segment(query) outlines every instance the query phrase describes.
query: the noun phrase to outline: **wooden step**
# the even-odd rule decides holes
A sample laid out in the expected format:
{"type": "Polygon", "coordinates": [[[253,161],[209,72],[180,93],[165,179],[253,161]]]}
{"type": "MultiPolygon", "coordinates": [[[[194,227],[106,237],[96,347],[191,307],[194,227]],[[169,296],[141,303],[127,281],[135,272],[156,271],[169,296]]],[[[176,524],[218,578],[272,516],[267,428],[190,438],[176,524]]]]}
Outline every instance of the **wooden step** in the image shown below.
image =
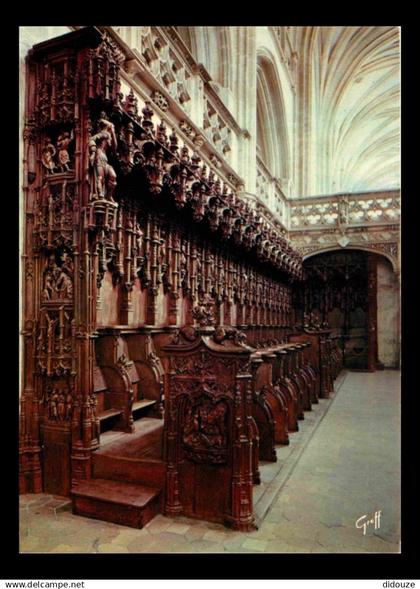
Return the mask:
{"type": "Polygon", "coordinates": [[[109,455],[95,452],[93,454],[93,476],[96,478],[103,478],[155,487],[164,487],[166,469],[163,461],[159,459],[144,457],[138,459],[124,456],[109,455]]]}
{"type": "Polygon", "coordinates": [[[144,527],[159,511],[161,488],[152,487],[100,478],[80,482],[71,490],[73,513],[81,516],[108,521],[118,524],[138,528],[144,527]]]}
{"type": "Polygon", "coordinates": [[[118,416],[123,414],[123,410],[121,409],[111,409],[113,408],[102,411],[98,414],[98,418],[100,422],[101,421],[109,419],[113,417],[118,416]]]}
{"type": "Polygon", "coordinates": [[[135,422],[135,429],[134,433],[114,432],[107,432],[101,436],[100,447],[92,453],[93,465],[92,475],[96,478],[109,479],[153,487],[163,487],[165,478],[165,465],[162,459],[163,433],[163,420],[145,417],[135,422]]]}
{"type": "Polygon", "coordinates": [[[146,455],[150,459],[150,448],[156,448],[156,453],[153,457],[161,457],[163,430],[164,423],[162,419],[145,417],[135,422],[135,430],[133,433],[115,432],[108,432],[102,435],[100,441],[100,448],[95,453],[103,453],[136,458],[146,455]]]}
{"type": "Polygon", "coordinates": [[[156,401],[154,400],[145,399],[141,399],[133,403],[132,410],[133,411],[139,410],[140,409],[144,409],[151,406],[155,405],[156,401]]]}

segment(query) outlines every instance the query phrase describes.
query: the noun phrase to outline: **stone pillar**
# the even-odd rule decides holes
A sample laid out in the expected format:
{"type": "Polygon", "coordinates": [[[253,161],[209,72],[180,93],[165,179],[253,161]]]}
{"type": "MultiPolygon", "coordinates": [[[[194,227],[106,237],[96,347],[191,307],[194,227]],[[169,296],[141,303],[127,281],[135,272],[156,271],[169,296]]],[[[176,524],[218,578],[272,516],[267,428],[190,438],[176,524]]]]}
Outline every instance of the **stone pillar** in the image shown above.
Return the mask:
{"type": "Polygon", "coordinates": [[[257,133],[256,120],[257,94],[256,90],[257,84],[257,64],[255,27],[236,27],[238,63],[235,90],[238,109],[235,114],[239,124],[244,131],[238,142],[238,173],[244,180],[246,193],[256,194],[256,149],[257,133]]]}
{"type": "Polygon", "coordinates": [[[377,370],[378,360],[377,323],[377,256],[374,254],[368,254],[368,315],[367,319],[368,335],[368,356],[367,367],[369,371],[373,371],[377,370]]]}

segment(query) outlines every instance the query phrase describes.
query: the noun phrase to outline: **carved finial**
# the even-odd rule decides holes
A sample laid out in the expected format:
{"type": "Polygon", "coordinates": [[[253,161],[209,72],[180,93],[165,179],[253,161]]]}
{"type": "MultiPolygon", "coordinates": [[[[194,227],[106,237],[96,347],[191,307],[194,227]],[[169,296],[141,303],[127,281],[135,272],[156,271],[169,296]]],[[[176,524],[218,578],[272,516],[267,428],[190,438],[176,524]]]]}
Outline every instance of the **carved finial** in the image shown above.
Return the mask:
{"type": "Polygon", "coordinates": [[[178,141],[179,141],[174,128],[173,130],[172,128],[172,132],[170,136],[169,135],[170,147],[170,151],[175,155],[179,154],[178,153],[178,141]]]}
{"type": "Polygon", "coordinates": [[[181,160],[184,164],[188,165],[190,162],[189,152],[187,147],[185,146],[184,145],[181,149],[181,160]]]}
{"type": "Polygon", "coordinates": [[[142,110],[143,116],[142,125],[146,130],[149,134],[151,134],[153,127],[153,123],[151,119],[154,113],[150,106],[150,102],[146,101],[144,106],[142,110]]]}
{"type": "Polygon", "coordinates": [[[191,167],[195,173],[199,168],[199,165],[201,161],[201,159],[196,152],[194,152],[191,158],[191,167]]]}
{"type": "Polygon", "coordinates": [[[126,98],[124,105],[124,108],[125,112],[134,118],[138,118],[138,100],[133,91],[133,89],[130,89],[130,91],[126,98]]]}
{"type": "Polygon", "coordinates": [[[207,180],[207,166],[204,164],[202,168],[201,175],[201,180],[204,182],[208,181],[207,180]]]}
{"type": "Polygon", "coordinates": [[[169,144],[168,143],[168,138],[166,132],[166,125],[164,121],[162,120],[158,126],[157,128],[156,135],[156,140],[165,145],[169,144]]]}

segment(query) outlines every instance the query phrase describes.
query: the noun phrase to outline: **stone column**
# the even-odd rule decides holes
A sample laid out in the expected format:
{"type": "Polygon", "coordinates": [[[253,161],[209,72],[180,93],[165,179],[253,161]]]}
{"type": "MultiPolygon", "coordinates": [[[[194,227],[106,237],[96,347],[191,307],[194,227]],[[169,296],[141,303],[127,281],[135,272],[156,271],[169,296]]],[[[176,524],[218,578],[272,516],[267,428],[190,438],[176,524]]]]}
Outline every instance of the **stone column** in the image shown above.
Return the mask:
{"type": "Polygon", "coordinates": [[[236,118],[243,131],[242,137],[238,140],[238,173],[244,180],[246,193],[256,194],[256,152],[257,134],[256,119],[257,97],[257,64],[255,27],[236,27],[236,40],[238,60],[235,89],[237,107],[236,118]]]}

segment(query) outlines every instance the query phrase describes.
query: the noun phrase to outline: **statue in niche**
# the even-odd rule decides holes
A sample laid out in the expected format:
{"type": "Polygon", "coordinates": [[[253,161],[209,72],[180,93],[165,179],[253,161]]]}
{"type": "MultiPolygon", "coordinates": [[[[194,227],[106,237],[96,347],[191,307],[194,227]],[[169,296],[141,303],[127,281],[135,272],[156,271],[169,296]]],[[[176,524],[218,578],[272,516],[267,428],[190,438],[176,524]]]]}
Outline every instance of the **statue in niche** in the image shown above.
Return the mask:
{"type": "Polygon", "coordinates": [[[42,405],[46,404],[48,405],[52,392],[52,387],[49,383],[41,392],[39,399],[39,404],[42,405]]]}
{"type": "Polygon", "coordinates": [[[184,243],[181,245],[180,260],[180,281],[182,285],[187,278],[187,264],[186,247],[184,243]]]}
{"type": "MultiPolygon", "coordinates": [[[[134,260],[134,273],[140,275],[141,272],[144,272],[145,268],[145,264],[147,259],[146,254],[142,256],[143,238],[144,234],[139,224],[136,220],[134,234],[133,252],[134,260]]],[[[143,275],[143,280],[144,284],[146,283],[143,275]]]]}
{"type": "Polygon", "coordinates": [[[208,279],[212,279],[214,275],[214,258],[213,254],[209,253],[207,257],[207,264],[208,262],[207,269],[207,277],[208,279]]]}
{"type": "Polygon", "coordinates": [[[196,267],[195,269],[197,282],[199,291],[202,292],[203,287],[202,282],[203,275],[202,274],[203,271],[201,257],[200,259],[200,255],[198,255],[196,259],[196,267]]]}
{"type": "Polygon", "coordinates": [[[53,174],[56,167],[55,161],[56,149],[54,145],[51,142],[50,138],[47,138],[45,147],[42,150],[41,161],[43,165],[46,169],[49,174],[53,174]]]}
{"type": "Polygon", "coordinates": [[[143,240],[143,236],[144,234],[138,222],[136,222],[135,229],[135,243],[137,257],[138,256],[142,255],[141,254],[143,240]]]}
{"type": "Polygon", "coordinates": [[[106,115],[102,111],[99,123],[99,132],[92,136],[88,145],[89,170],[88,177],[91,189],[91,196],[95,199],[107,199],[115,203],[113,196],[117,182],[117,178],[114,168],[108,163],[107,152],[110,148],[116,150],[117,144],[114,125],[106,119],[106,115]]]}
{"type": "Polygon", "coordinates": [[[92,423],[92,438],[94,439],[99,438],[99,436],[98,423],[96,418],[97,410],[97,406],[98,402],[95,394],[91,395],[90,395],[88,400],[90,417],[92,420],[91,425],[92,423]]]}
{"type": "Polygon", "coordinates": [[[70,132],[66,131],[59,134],[57,140],[56,144],[57,148],[57,154],[58,166],[61,172],[65,172],[70,170],[69,164],[70,162],[70,157],[68,151],[69,146],[73,140],[73,131],[70,132]]]}
{"type": "Polygon", "coordinates": [[[73,391],[69,390],[66,396],[65,418],[66,420],[70,420],[71,419],[72,407],[72,392],[73,391]]]}
{"type": "Polygon", "coordinates": [[[66,299],[71,299],[73,295],[73,274],[74,270],[73,266],[73,262],[70,256],[64,251],[61,257],[61,267],[57,264],[55,254],[51,254],[48,259],[46,267],[44,271],[42,297],[42,302],[66,299]]]}
{"type": "Polygon", "coordinates": [[[60,391],[58,395],[57,402],[57,412],[58,418],[60,421],[64,421],[65,417],[66,410],[65,403],[65,396],[63,392],[64,391],[60,391]]]}
{"type": "Polygon", "coordinates": [[[58,401],[59,399],[58,390],[53,388],[51,396],[49,400],[49,419],[54,421],[58,419],[58,401]]]}
{"type": "Polygon", "coordinates": [[[69,153],[69,147],[74,138],[73,131],[63,131],[57,136],[56,145],[53,144],[50,137],[46,138],[45,146],[42,150],[41,161],[48,174],[53,174],[59,172],[66,172],[70,171],[70,163],[71,159],[69,153]]]}
{"type": "Polygon", "coordinates": [[[55,256],[53,253],[48,259],[47,265],[44,271],[44,282],[43,286],[42,297],[43,301],[49,301],[55,299],[54,294],[56,291],[55,285],[60,271],[56,263],[55,256]]]}
{"type": "Polygon", "coordinates": [[[61,272],[57,279],[56,288],[58,295],[58,299],[68,299],[72,298],[73,294],[73,262],[70,256],[64,251],[62,258],[63,263],[60,269],[61,272]]]}
{"type": "Polygon", "coordinates": [[[223,287],[225,283],[225,271],[223,265],[221,265],[219,269],[219,284],[223,287]]]}
{"type": "Polygon", "coordinates": [[[167,268],[167,258],[166,239],[164,238],[162,239],[161,240],[160,246],[159,263],[160,265],[162,278],[163,278],[166,272],[167,268]]]}

